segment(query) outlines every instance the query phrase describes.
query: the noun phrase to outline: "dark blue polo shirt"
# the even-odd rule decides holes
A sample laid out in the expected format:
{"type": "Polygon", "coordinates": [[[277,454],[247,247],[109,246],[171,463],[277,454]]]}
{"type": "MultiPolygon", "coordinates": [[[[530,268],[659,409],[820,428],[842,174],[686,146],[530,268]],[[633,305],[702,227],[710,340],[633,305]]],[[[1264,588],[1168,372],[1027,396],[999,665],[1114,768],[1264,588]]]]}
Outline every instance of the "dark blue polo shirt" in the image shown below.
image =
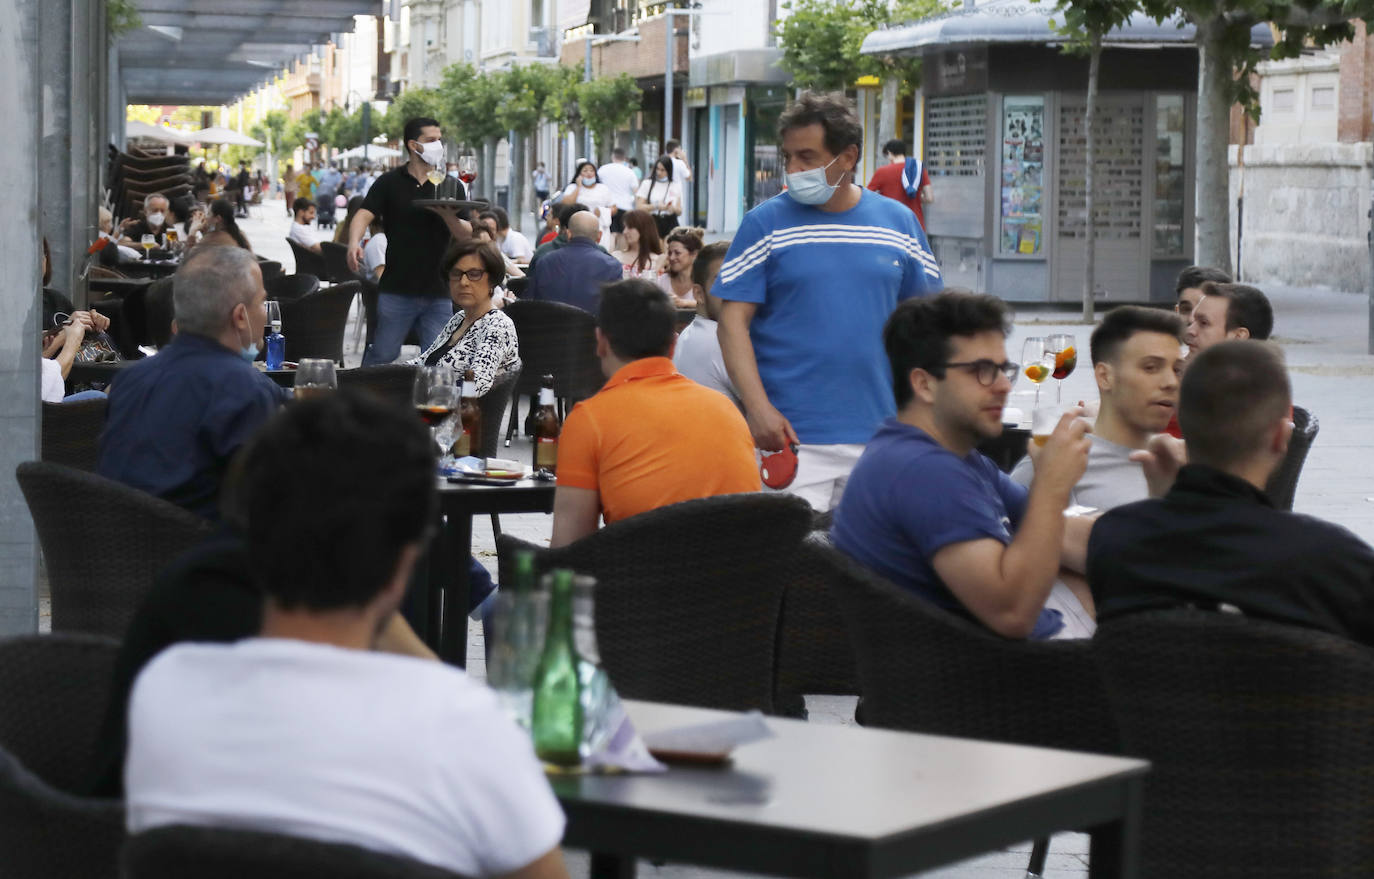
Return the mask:
{"type": "Polygon", "coordinates": [[[621,280],[623,276],[623,267],[617,259],[610,255],[589,239],[575,238],[562,247],[541,257],[526,292],[526,298],[567,303],[595,314],[599,311],[600,291],[603,284],[621,280]]]}
{"type": "Polygon", "coordinates": [[[108,418],[100,440],[98,473],[165,499],[207,518],[218,519],[218,493],[232,456],[288,397],[285,391],[235,353],[211,338],[182,333],[158,354],[122,370],[110,388],[108,418]]]}

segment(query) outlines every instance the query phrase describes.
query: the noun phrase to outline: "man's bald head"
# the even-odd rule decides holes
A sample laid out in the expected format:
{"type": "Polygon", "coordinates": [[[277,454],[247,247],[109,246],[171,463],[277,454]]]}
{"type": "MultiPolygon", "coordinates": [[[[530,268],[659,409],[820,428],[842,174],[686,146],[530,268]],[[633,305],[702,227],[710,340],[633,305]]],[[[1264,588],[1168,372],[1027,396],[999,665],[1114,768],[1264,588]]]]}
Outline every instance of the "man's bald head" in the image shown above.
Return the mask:
{"type": "Polygon", "coordinates": [[[582,238],[596,241],[600,235],[600,224],[598,218],[592,213],[588,211],[574,213],[569,219],[568,229],[571,238],[582,238]]]}

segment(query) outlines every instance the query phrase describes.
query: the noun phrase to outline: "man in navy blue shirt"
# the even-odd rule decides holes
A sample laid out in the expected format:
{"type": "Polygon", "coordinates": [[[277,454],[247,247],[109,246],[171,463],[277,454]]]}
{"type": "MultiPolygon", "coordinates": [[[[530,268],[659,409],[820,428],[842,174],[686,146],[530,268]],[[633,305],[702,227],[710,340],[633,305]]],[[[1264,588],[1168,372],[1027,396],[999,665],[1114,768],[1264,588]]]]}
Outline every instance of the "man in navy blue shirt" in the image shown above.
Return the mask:
{"type": "Polygon", "coordinates": [[[743,219],[719,273],[713,294],[725,301],[719,320],[719,339],[727,370],[741,397],[756,447],[773,452],[800,443],[796,478],[788,490],[824,511],[839,500],[849,473],[878,424],[894,413],[880,337],[882,326],[899,301],[940,291],[942,276],[914,214],[902,204],[862,188],[854,178],[862,147],[863,129],[844,100],[807,93],[784,112],[778,123],[788,190],[755,207],[743,219]]]}
{"type": "Polygon", "coordinates": [[[539,261],[526,292],[526,298],[562,302],[576,306],[594,314],[599,310],[601,288],[605,284],[623,279],[623,267],[618,260],[601,249],[596,242],[600,234],[600,226],[595,215],[587,211],[577,211],[568,220],[569,241],[563,248],[543,256],[539,261]]]}
{"type": "Polygon", "coordinates": [[[949,291],[931,298],[908,300],[897,307],[884,329],[883,340],[889,360],[898,414],[883,423],[854,468],[835,515],[831,536],[837,548],[895,583],[947,609],[979,621],[1007,638],[1081,637],[1091,633],[1090,602],[1060,586],[1055,608],[1045,609],[1062,564],[1081,573],[1091,521],[1064,517],[1072,488],[1085,471],[1090,444],[1086,424],[1074,411],[1063,416],[1044,447],[1038,448],[1034,479],[1029,489],[1014,483],[974,446],[1002,432],[1002,410],[1020,366],[1007,361],[1005,342],[1009,314],[997,297],[949,291]]]}
{"type": "Polygon", "coordinates": [[[256,258],[241,248],[217,247],[195,250],[173,279],[173,301],[177,335],[163,351],[122,371],[110,388],[108,420],[100,441],[98,473],[160,497],[210,519],[218,519],[218,492],[234,452],[278,409],[287,394],[252,365],[264,330],[266,293],[256,258]]]}

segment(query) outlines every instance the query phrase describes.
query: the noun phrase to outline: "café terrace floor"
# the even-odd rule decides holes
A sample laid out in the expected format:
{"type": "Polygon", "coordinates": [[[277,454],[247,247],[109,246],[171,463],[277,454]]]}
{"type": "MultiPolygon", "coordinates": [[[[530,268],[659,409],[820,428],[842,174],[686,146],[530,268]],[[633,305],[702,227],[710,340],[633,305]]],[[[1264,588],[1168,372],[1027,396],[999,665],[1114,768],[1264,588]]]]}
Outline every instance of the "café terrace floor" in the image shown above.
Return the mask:
{"type": "MultiPolygon", "coordinates": [[[[1369,457],[1374,447],[1374,358],[1365,353],[1368,305],[1365,296],[1317,289],[1262,286],[1275,306],[1276,337],[1288,359],[1295,401],[1320,419],[1320,430],[1304,469],[1296,497],[1295,510],[1345,525],[1368,542],[1374,542],[1374,470],[1369,457]]],[[[1089,328],[1077,323],[1078,308],[1057,311],[1027,311],[1021,315],[1007,344],[1008,358],[1018,361],[1024,338],[1063,332],[1076,334],[1081,352],[1078,370],[1064,382],[1064,400],[1090,399],[1096,396],[1087,349],[1089,328]]],[[[240,227],[260,256],[282,262],[284,271],[291,272],[294,262],[285,239],[290,221],[281,199],[274,199],[254,208],[251,219],[240,220],[240,227]]],[[[1023,876],[1031,844],[1026,843],[922,875],[940,879],[1016,879],[1023,876]]],[[[1053,839],[1045,877],[1087,876],[1088,836],[1062,833],[1053,839]]],[[[853,724],[854,697],[812,697],[807,700],[811,722],[853,724]]],[[[548,542],[552,518],[543,514],[503,515],[502,530],[532,542],[548,542]]],[[[639,874],[647,879],[701,879],[725,873],[671,864],[657,866],[641,861],[639,874]]],[[[496,574],[495,544],[488,517],[474,518],[473,545],[477,558],[496,574]]],[[[481,628],[470,626],[469,674],[485,676],[481,628]]],[[[1035,388],[1028,382],[1019,382],[1009,404],[1030,412],[1035,388]]],[[[584,852],[568,851],[569,869],[574,879],[588,876],[588,860],[584,852]]],[[[529,442],[518,436],[503,456],[525,460],[529,455],[529,442]]],[[[359,365],[362,351],[353,349],[353,315],[346,335],[347,366],[359,365]]],[[[46,597],[40,627],[49,627],[46,597]]],[[[1053,382],[1047,382],[1040,393],[1054,394],[1053,382]]]]}

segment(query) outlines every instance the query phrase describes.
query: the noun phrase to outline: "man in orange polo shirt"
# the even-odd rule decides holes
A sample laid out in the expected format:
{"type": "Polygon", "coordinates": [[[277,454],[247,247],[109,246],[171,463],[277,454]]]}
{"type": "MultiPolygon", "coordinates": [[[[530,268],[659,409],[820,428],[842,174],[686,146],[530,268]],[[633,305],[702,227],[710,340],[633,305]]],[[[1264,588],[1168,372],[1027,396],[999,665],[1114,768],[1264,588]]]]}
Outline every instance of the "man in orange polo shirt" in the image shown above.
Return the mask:
{"type": "Polygon", "coordinates": [[[728,398],[679,374],[673,365],[676,313],[666,294],[654,284],[636,279],[610,284],[602,289],[596,334],[598,355],[609,381],[595,396],[577,405],[566,419],[560,441],[551,547],[562,546],[595,532],[601,517],[608,524],[648,510],[691,499],[762,489],[752,439],[745,419],[728,398]]]}

